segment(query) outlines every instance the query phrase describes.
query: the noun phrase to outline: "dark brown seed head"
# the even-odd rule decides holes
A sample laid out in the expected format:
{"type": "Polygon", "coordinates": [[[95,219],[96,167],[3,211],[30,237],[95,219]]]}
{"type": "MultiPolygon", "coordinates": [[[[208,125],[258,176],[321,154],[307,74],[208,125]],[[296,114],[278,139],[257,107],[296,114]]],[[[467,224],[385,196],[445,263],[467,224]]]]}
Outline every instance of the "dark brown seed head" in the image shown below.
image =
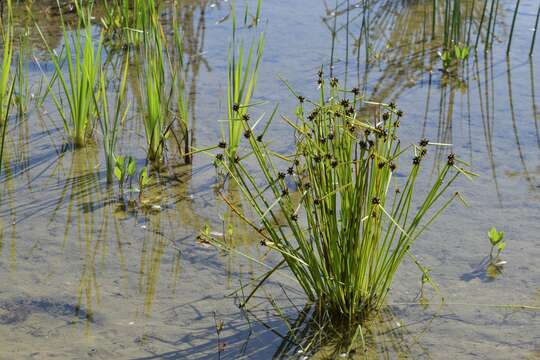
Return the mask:
{"type": "Polygon", "coordinates": [[[335,139],[334,138],[334,134],[335,133],[331,132],[328,134],[328,139],[331,140],[335,139]]]}
{"type": "Polygon", "coordinates": [[[424,147],[425,147],[429,144],[429,140],[426,138],[425,138],[421,140],[420,139],[419,146],[424,147]]]}
{"type": "Polygon", "coordinates": [[[258,135],[256,139],[258,142],[262,142],[263,138],[263,135],[261,134],[259,135],[258,135]]]}
{"type": "Polygon", "coordinates": [[[366,150],[367,148],[367,143],[365,141],[361,140],[360,142],[359,140],[359,145],[362,150],[366,150]]]}
{"type": "Polygon", "coordinates": [[[223,160],[223,155],[224,154],[220,153],[216,155],[216,160],[221,161],[223,160]]]}
{"type": "Polygon", "coordinates": [[[240,157],[237,155],[235,155],[234,160],[235,163],[239,163],[240,161],[240,157]]]}
{"type": "Polygon", "coordinates": [[[377,197],[373,197],[372,200],[372,204],[375,205],[379,205],[380,203],[380,199],[377,197]]]}
{"type": "Polygon", "coordinates": [[[289,193],[289,192],[288,188],[284,188],[282,191],[281,196],[284,197],[288,195],[289,193]]]}
{"type": "Polygon", "coordinates": [[[332,168],[334,168],[338,165],[338,161],[334,158],[332,160],[331,158],[330,164],[332,168]]]}
{"type": "Polygon", "coordinates": [[[447,162],[449,166],[453,166],[455,162],[455,155],[454,153],[450,153],[448,156],[448,160],[447,162]]]}
{"type": "Polygon", "coordinates": [[[218,144],[218,147],[223,149],[226,148],[226,142],[222,141],[221,140],[218,144]]]}
{"type": "Polygon", "coordinates": [[[294,171],[294,169],[292,166],[287,169],[287,172],[289,175],[293,175],[294,171]]]}
{"type": "Polygon", "coordinates": [[[391,162],[389,162],[389,167],[392,172],[396,170],[396,166],[397,167],[395,163],[391,162]]]}
{"type": "Polygon", "coordinates": [[[381,169],[385,166],[385,163],[383,162],[379,162],[378,164],[378,168],[381,169]]]}
{"type": "Polygon", "coordinates": [[[318,206],[321,202],[322,201],[318,198],[315,198],[314,201],[314,205],[318,206]]]}
{"type": "Polygon", "coordinates": [[[355,88],[352,88],[351,92],[356,96],[360,95],[359,94],[359,89],[357,87],[353,87],[355,88]]]}
{"type": "Polygon", "coordinates": [[[286,176],[285,173],[281,172],[278,172],[277,177],[280,181],[281,180],[285,179],[286,176]]]}
{"type": "Polygon", "coordinates": [[[386,112],[382,114],[382,118],[385,122],[386,121],[388,120],[390,116],[388,112],[386,112]]]}
{"type": "Polygon", "coordinates": [[[298,101],[301,103],[302,103],[306,100],[305,99],[303,96],[299,95],[298,97],[298,101]]]}
{"type": "Polygon", "coordinates": [[[313,158],[316,163],[320,162],[321,160],[321,156],[317,154],[318,155],[313,156],[315,157],[313,158]]]}
{"type": "Polygon", "coordinates": [[[298,219],[298,215],[296,214],[292,214],[291,216],[291,220],[293,221],[297,221],[298,219]]]}
{"type": "Polygon", "coordinates": [[[330,86],[333,87],[337,87],[338,83],[338,79],[334,77],[333,76],[330,80],[330,86]]]}
{"type": "Polygon", "coordinates": [[[398,117],[402,117],[403,115],[403,111],[401,110],[397,110],[396,114],[398,117]]]}
{"type": "Polygon", "coordinates": [[[294,165],[297,166],[301,163],[300,162],[298,159],[295,159],[293,162],[294,165]]]}
{"type": "Polygon", "coordinates": [[[249,129],[247,129],[246,131],[245,129],[244,136],[245,138],[249,139],[251,137],[252,133],[253,132],[249,129]]]}
{"type": "Polygon", "coordinates": [[[418,156],[415,156],[413,159],[413,164],[415,165],[419,165],[421,160],[422,159],[418,156]]]}
{"type": "Polygon", "coordinates": [[[342,107],[347,108],[350,106],[349,101],[348,99],[342,99],[340,103],[342,107]]]}
{"type": "Polygon", "coordinates": [[[242,119],[245,121],[249,121],[250,119],[250,118],[249,114],[245,113],[247,114],[242,115],[242,119]]]}
{"type": "Polygon", "coordinates": [[[233,111],[238,112],[240,108],[240,105],[238,104],[233,104],[233,108],[232,106],[233,111]]]}
{"type": "Polygon", "coordinates": [[[396,107],[395,103],[391,102],[388,104],[388,106],[389,108],[395,110],[396,108],[396,107]]]}
{"type": "Polygon", "coordinates": [[[421,148],[419,151],[419,153],[420,157],[424,157],[427,153],[427,149],[425,148],[421,148]]]}

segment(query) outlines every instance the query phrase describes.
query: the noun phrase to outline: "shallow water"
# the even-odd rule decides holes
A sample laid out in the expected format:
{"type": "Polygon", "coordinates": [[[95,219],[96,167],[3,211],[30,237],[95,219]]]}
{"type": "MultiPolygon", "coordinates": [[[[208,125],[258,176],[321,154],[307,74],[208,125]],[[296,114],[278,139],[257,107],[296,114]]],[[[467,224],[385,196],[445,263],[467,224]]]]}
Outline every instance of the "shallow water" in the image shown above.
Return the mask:
{"type": "MultiPolygon", "coordinates": [[[[396,102],[405,114],[400,137],[409,142],[424,138],[453,145],[452,150],[471,164],[480,177],[471,182],[464,179],[456,186],[468,201],[468,209],[456,202],[414,245],[413,250],[439,285],[445,301],[441,306],[439,296],[428,290],[430,305],[419,305],[420,274],[412,263],[403,263],[388,300],[390,314],[371,330],[369,357],[393,358],[478,359],[538,358],[540,354],[540,238],[540,218],[539,43],[532,59],[527,55],[538,4],[533,0],[522,0],[510,58],[505,57],[506,40],[513,9],[512,1],[501,0],[493,51],[470,58],[456,77],[443,74],[436,51],[422,41],[424,15],[432,2],[412,1],[373,1],[370,63],[366,66],[364,45],[358,57],[355,46],[361,27],[362,7],[340,2],[336,17],[333,3],[303,0],[282,4],[264,3],[261,26],[267,39],[255,100],[268,101],[256,111],[269,112],[279,102],[281,114],[293,114],[295,104],[280,76],[305,96],[316,95],[316,73],[321,65],[349,87],[359,85],[370,99],[396,102]],[[488,275],[483,262],[490,251],[486,232],[493,225],[505,231],[508,245],[501,258],[508,262],[496,277],[488,275]]],[[[31,103],[29,116],[10,121],[0,199],[0,358],[219,358],[268,358],[275,354],[303,357],[293,347],[287,355],[281,346],[287,329],[261,293],[248,317],[237,308],[238,299],[226,296],[265,269],[236,254],[227,255],[196,241],[196,235],[207,224],[219,232],[231,216],[215,190],[217,180],[211,157],[197,154],[192,165],[185,165],[171,152],[167,167],[145,196],[153,209],[121,209],[115,189],[107,189],[101,144],[74,151],[65,146],[62,124],[50,99],[40,111],[31,103]],[[223,320],[225,329],[217,336],[215,323],[223,320]]],[[[195,145],[200,148],[214,145],[220,138],[220,119],[225,119],[227,50],[230,35],[229,2],[188,1],[181,15],[188,40],[190,99],[194,111],[195,145]]],[[[135,156],[140,167],[145,161],[144,130],[135,104],[123,129],[119,146],[121,152],[135,156]]],[[[32,45],[36,58],[30,65],[31,90],[37,92],[43,72],[49,78],[54,68],[47,60],[38,36],[32,32],[32,45]]],[[[284,285],[287,295],[301,309],[304,300],[289,278],[277,278],[267,288],[292,317],[296,312],[278,284],[284,285]]],[[[60,50],[63,45],[57,17],[44,6],[35,5],[40,26],[46,29],[48,43],[60,50]]],[[[262,256],[255,236],[238,221],[233,221],[236,227],[230,238],[239,248],[262,256]]],[[[274,148],[287,151],[293,142],[286,125],[275,122],[269,138],[274,148]]],[[[431,155],[432,162],[442,159],[446,152],[431,155]]],[[[136,83],[136,74],[130,74],[130,88],[136,83]]],[[[240,31],[249,38],[254,30],[244,29],[240,31]]]]}

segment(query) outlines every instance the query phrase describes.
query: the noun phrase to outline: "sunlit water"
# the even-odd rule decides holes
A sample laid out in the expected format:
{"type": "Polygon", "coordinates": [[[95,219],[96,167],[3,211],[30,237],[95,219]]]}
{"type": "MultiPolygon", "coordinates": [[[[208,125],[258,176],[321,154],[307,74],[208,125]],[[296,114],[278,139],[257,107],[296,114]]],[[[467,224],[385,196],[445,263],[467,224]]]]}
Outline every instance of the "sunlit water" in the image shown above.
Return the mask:
{"type": "MultiPolygon", "coordinates": [[[[512,1],[500,1],[493,50],[485,54],[482,47],[453,77],[443,74],[439,57],[424,41],[424,18],[431,7],[430,1],[375,1],[370,17],[370,63],[366,66],[364,39],[359,42],[364,9],[352,1],[339,3],[337,14],[333,3],[302,1],[264,3],[259,29],[241,29],[246,40],[263,30],[267,40],[255,100],[266,101],[253,112],[269,112],[279,102],[279,113],[293,116],[295,102],[280,77],[305,96],[317,96],[316,73],[321,66],[348,87],[359,86],[371,100],[396,102],[406,115],[400,129],[403,141],[415,142],[424,137],[437,142],[453,144],[452,150],[471,165],[480,176],[473,182],[463,179],[456,185],[470,206],[455,203],[415,244],[412,251],[431,272],[445,299],[428,289],[425,295],[431,303],[421,306],[418,298],[421,274],[412,263],[403,263],[388,301],[392,314],[371,330],[369,357],[395,358],[478,359],[538,358],[540,354],[540,235],[540,150],[538,70],[540,43],[533,58],[528,55],[538,3],[533,0],[522,0],[509,59],[504,53],[513,11],[512,1]],[[507,262],[499,275],[486,272],[485,260],[490,248],[486,233],[492,225],[505,231],[508,245],[501,258],[507,262]]],[[[215,190],[218,180],[210,156],[197,154],[192,165],[184,165],[171,142],[168,164],[146,194],[148,209],[120,208],[117,188],[107,188],[101,143],[76,151],[67,148],[61,121],[50,98],[41,110],[31,103],[28,117],[10,119],[0,202],[0,358],[218,358],[266,358],[286,352],[282,347],[287,330],[262,291],[254,301],[251,315],[238,310],[239,298],[226,296],[266,269],[236,254],[228,255],[196,241],[196,235],[206,225],[223,234],[240,249],[262,256],[256,236],[231,215],[215,190]],[[222,333],[216,333],[216,324],[224,323],[222,333]]],[[[195,145],[199,148],[215,145],[221,137],[220,120],[225,119],[227,55],[230,37],[230,2],[193,1],[182,7],[181,16],[188,49],[190,100],[194,113],[195,145]]],[[[144,131],[135,98],[131,98],[133,106],[120,137],[119,152],[135,156],[140,167],[145,161],[144,131]]],[[[36,55],[30,64],[31,92],[38,92],[43,74],[45,83],[54,70],[33,27],[31,47],[36,55]]],[[[304,299],[290,279],[277,277],[267,289],[292,317],[304,299]]],[[[50,45],[60,50],[63,44],[57,16],[44,6],[35,6],[35,13],[50,45]]],[[[289,151],[294,138],[286,125],[276,120],[268,139],[276,150],[289,151]]],[[[431,153],[430,168],[451,149],[431,153]]],[[[138,80],[134,72],[129,80],[130,94],[138,80]]],[[[163,7],[163,22],[168,23],[168,6],[163,7]]]]}

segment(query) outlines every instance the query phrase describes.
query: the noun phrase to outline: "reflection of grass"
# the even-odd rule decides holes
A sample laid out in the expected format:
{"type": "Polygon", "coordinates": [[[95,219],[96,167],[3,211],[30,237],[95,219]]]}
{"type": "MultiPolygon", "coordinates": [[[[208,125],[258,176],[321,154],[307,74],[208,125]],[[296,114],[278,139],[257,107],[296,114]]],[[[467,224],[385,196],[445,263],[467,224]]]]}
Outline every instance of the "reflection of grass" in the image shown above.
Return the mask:
{"type": "MultiPolygon", "coordinates": [[[[392,105],[365,103],[375,107],[373,119],[363,119],[358,112],[360,101],[357,95],[351,100],[337,98],[341,92],[335,79],[330,80],[330,94],[326,93],[323,77],[319,102],[314,103],[311,113],[304,109],[305,99],[299,95],[300,104],[297,122],[286,119],[296,133],[296,153],[290,158],[280,156],[281,161],[291,162],[287,171],[279,171],[272,159],[275,155],[266,145],[251,136],[247,138],[264,180],[262,184],[255,179],[240,161],[228,168],[230,176],[239,186],[244,196],[259,217],[256,222],[243,218],[258,231],[263,238],[264,245],[281,254],[310,301],[317,304],[318,309],[333,318],[344,318],[350,321],[361,318],[382,306],[395,274],[413,242],[459,194],[443,202],[437,211],[432,210],[460,174],[471,175],[456,164],[460,162],[452,153],[431,186],[426,189],[424,201],[416,200],[415,184],[421,176],[420,170],[429,142],[423,139],[418,146],[414,145],[403,148],[396,134],[403,114],[392,105]],[[398,163],[408,151],[413,153],[412,167],[404,166],[402,173],[409,173],[403,181],[394,176],[398,163]],[[289,182],[294,182],[301,195],[299,202],[291,201],[289,182]],[[285,229],[275,226],[278,210],[286,217],[285,229]]],[[[251,129],[244,120],[244,130],[251,129]]],[[[265,277],[254,290],[264,282],[265,277]]]]}

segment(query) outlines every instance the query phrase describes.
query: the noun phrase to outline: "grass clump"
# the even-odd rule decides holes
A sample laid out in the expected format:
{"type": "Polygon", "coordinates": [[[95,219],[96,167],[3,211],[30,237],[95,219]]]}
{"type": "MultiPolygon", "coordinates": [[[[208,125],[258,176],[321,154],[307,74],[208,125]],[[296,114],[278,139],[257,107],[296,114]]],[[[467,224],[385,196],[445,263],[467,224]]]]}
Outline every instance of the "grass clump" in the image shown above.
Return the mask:
{"type": "Polygon", "coordinates": [[[11,66],[13,54],[13,33],[12,10],[12,5],[11,0],[7,0],[7,20],[6,24],[0,16],[0,27],[2,46],[3,48],[0,79],[0,164],[0,175],[2,170],[5,141],[9,117],[10,109],[12,104],[15,85],[15,81],[12,77],[11,72],[11,66]]]}
{"type": "Polygon", "coordinates": [[[107,72],[103,67],[100,72],[99,91],[98,95],[94,96],[95,107],[100,128],[103,138],[103,146],[105,155],[107,184],[112,184],[115,171],[115,167],[117,162],[116,155],[116,150],[118,135],[118,131],[119,125],[125,121],[130,105],[131,104],[124,105],[126,98],[126,91],[129,63],[129,52],[125,55],[123,68],[119,85],[116,89],[116,96],[112,113],[109,104],[108,96],[110,96],[107,90],[107,72]]]}
{"type": "Polygon", "coordinates": [[[145,30],[142,48],[142,55],[140,59],[142,62],[139,80],[142,93],[143,119],[147,143],[147,154],[148,160],[155,162],[161,161],[163,157],[165,142],[170,130],[169,117],[169,103],[171,98],[170,93],[167,89],[167,85],[165,77],[166,59],[165,49],[163,45],[164,36],[163,31],[156,18],[154,18],[151,27],[145,30]]]}
{"type": "Polygon", "coordinates": [[[232,24],[232,43],[229,49],[228,59],[227,108],[228,130],[228,140],[226,152],[228,158],[230,162],[234,162],[237,157],[237,152],[244,130],[243,122],[249,120],[248,109],[250,105],[251,98],[255,90],[258,74],[259,66],[262,59],[264,44],[264,34],[260,34],[256,47],[254,41],[250,46],[246,55],[243,40],[238,47],[236,37],[236,19],[233,1],[232,24]]]}
{"type": "Polygon", "coordinates": [[[94,108],[94,92],[98,86],[101,63],[101,54],[103,39],[103,34],[97,41],[93,39],[91,20],[92,16],[90,7],[84,9],[76,2],[79,18],[77,27],[70,36],[61,15],[63,38],[65,45],[65,53],[57,54],[46,42],[44,36],[38,26],[38,30],[46,45],[55,68],[55,72],[49,86],[49,90],[62,120],[65,130],[75,147],[84,147],[93,127],[94,108]],[[55,93],[52,88],[57,80],[60,84],[60,97],[55,93]],[[68,103],[68,110],[64,110],[63,99],[68,103]],[[63,70],[67,64],[67,78],[63,70]]]}
{"type": "Polygon", "coordinates": [[[139,45],[143,37],[143,30],[151,20],[156,11],[156,5],[154,0],[108,0],[104,2],[105,10],[105,15],[102,17],[101,22],[105,30],[109,34],[109,38],[117,38],[119,45],[139,45]]]}
{"type": "MultiPolygon", "coordinates": [[[[336,318],[355,320],[381,308],[403,258],[410,255],[410,246],[456,197],[460,197],[458,193],[443,200],[450,187],[461,174],[471,178],[473,174],[458,165],[463,163],[451,153],[431,185],[418,193],[415,186],[421,176],[420,171],[430,143],[426,140],[404,147],[397,136],[403,113],[391,104],[387,105],[360,100],[357,88],[352,91],[352,99],[339,99],[341,92],[336,79],[330,79],[330,92],[326,93],[322,72],[319,81],[321,88],[319,101],[312,103],[300,96],[296,122],[283,117],[294,131],[296,140],[294,154],[290,156],[276,155],[264,142],[254,136],[248,137],[249,147],[262,175],[262,181],[251,174],[242,160],[229,165],[222,162],[259,218],[255,221],[250,220],[237,208],[233,209],[263,237],[262,244],[279,253],[300,285],[310,301],[316,304],[318,309],[336,318]],[[360,112],[361,105],[370,108],[372,117],[360,112]],[[288,166],[278,170],[278,163],[288,162],[288,166]],[[304,108],[310,103],[310,112],[304,108]],[[399,167],[401,176],[396,176],[399,167]]],[[[278,265],[262,278],[265,279],[281,265],[278,265]]],[[[250,128],[247,122],[242,122],[245,132],[250,128]]],[[[247,302],[264,280],[255,287],[247,302]]]]}
{"type": "Polygon", "coordinates": [[[10,83],[12,79],[11,65],[13,60],[13,30],[12,15],[11,0],[6,3],[8,7],[7,12],[7,21],[4,23],[3,19],[0,19],[0,26],[2,46],[3,50],[2,53],[2,58],[0,80],[0,124],[4,123],[7,117],[8,110],[11,100],[10,90],[11,86],[10,83]]]}

